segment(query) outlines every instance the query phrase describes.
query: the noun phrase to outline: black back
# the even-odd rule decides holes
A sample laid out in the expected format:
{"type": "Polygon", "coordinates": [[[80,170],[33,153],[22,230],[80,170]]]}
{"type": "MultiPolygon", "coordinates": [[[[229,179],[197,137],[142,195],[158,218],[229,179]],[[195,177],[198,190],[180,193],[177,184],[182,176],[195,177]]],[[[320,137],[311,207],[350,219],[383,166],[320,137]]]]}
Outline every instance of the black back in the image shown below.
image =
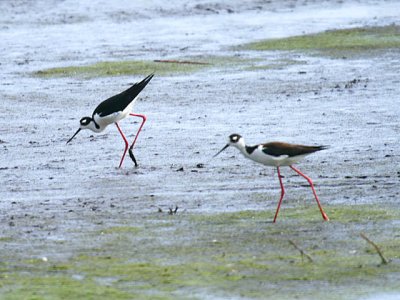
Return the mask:
{"type": "Polygon", "coordinates": [[[136,83],[131,87],[124,91],[101,102],[94,111],[92,117],[96,114],[100,115],[102,117],[109,115],[115,112],[123,111],[138,95],[146,86],[150,81],[153,78],[154,74],[151,74],[140,82],[136,83]]]}
{"type": "Polygon", "coordinates": [[[287,155],[290,157],[301,155],[304,155],[313,153],[327,148],[327,146],[310,146],[291,144],[280,142],[272,142],[261,145],[263,146],[262,151],[266,154],[273,156],[276,156],[287,155]]]}

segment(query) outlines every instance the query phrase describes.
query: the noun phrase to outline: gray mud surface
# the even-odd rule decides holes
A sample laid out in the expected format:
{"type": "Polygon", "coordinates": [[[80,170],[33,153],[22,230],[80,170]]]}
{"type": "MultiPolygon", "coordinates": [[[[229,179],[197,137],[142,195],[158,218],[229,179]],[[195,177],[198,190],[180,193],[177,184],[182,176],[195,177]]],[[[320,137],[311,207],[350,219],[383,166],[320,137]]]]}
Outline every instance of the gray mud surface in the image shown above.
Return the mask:
{"type": "MultiPolygon", "coordinates": [[[[273,38],[340,28],[391,24],[399,21],[400,4],[395,1],[354,1],[344,4],[339,1],[213,1],[154,1],[150,4],[140,1],[91,1],[37,1],[0,1],[0,98],[1,104],[0,127],[0,278],[0,299],[64,299],[69,297],[43,286],[55,283],[38,283],[35,278],[68,278],[79,283],[82,299],[118,298],[169,299],[258,299],[273,297],[292,299],[317,299],[323,295],[327,299],[399,299],[400,291],[399,255],[391,255],[391,272],[363,277],[363,270],[343,281],[331,278],[271,280],[255,276],[250,266],[244,271],[220,271],[222,277],[238,273],[244,277],[220,283],[211,272],[189,282],[158,281],[143,287],[150,279],[125,279],[115,275],[96,274],[78,268],[77,257],[117,257],[125,262],[155,263],[165,265],[195,264],[217,254],[224,258],[223,266],[237,263],[239,256],[249,254],[253,259],[266,253],[291,253],[295,260],[301,256],[286,241],[293,238],[315,257],[316,248],[364,254],[368,246],[357,235],[366,231],[374,241],[393,241],[389,253],[400,253],[398,207],[400,190],[399,145],[400,121],[399,49],[380,50],[379,54],[340,59],[290,52],[235,51],[229,47],[263,38],[273,38]],[[148,119],[135,149],[138,168],[127,157],[121,170],[117,168],[124,143],[112,125],[102,135],[83,130],[69,145],[64,144],[76,130],[80,118],[90,114],[100,101],[121,91],[142,77],[59,78],[45,79],[32,76],[32,72],[53,67],[86,64],[104,60],[184,58],[192,55],[239,55],[247,58],[297,60],[303,63],[279,68],[253,70],[214,68],[188,74],[155,77],[142,93],[134,108],[134,112],[146,114],[148,119]],[[213,155],[226,144],[227,135],[240,132],[249,144],[277,140],[296,143],[330,145],[329,149],[308,157],[298,168],[315,180],[317,193],[332,222],[323,223],[306,182],[288,169],[282,169],[287,192],[277,224],[271,223],[280,193],[276,171],[248,161],[232,148],[212,160],[213,155]],[[369,207],[396,213],[386,221],[370,216],[369,207]],[[240,218],[240,224],[220,217],[226,214],[236,215],[248,211],[255,212],[240,218]],[[359,214],[354,220],[351,214],[335,216],[335,210],[355,209],[359,214]],[[122,297],[101,292],[104,287],[125,292],[122,297]],[[276,232],[285,233],[278,244],[268,244],[276,232]],[[296,208],[308,212],[303,216],[296,215],[296,208]],[[175,248],[180,245],[188,249],[184,254],[175,248]],[[203,246],[205,251],[188,251],[203,246]],[[51,268],[62,263],[66,268],[51,268]],[[84,289],[97,292],[85,295],[84,289]],[[104,235],[104,230],[116,229],[104,235]]],[[[138,124],[127,118],[119,124],[132,139],[138,124]]],[[[371,251],[371,268],[379,265],[379,258],[371,251]]],[[[275,259],[266,259],[266,268],[273,268],[275,259]]]]}

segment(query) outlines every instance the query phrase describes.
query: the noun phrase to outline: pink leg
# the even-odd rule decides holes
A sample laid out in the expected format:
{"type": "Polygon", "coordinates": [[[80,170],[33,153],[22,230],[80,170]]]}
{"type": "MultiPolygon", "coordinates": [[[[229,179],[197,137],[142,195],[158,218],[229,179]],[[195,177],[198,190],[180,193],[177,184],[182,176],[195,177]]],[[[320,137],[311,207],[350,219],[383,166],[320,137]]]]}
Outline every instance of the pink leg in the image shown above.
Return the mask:
{"type": "Polygon", "coordinates": [[[134,156],[133,152],[133,148],[136,142],[140,132],[143,126],[146,121],[146,116],[138,114],[135,114],[131,113],[130,115],[142,118],[142,122],[137,132],[134,140],[132,144],[129,149],[129,155],[135,164],[136,168],[138,165],[134,156]]]}
{"type": "Polygon", "coordinates": [[[322,207],[317,196],[313,183],[311,179],[312,178],[310,178],[294,167],[292,166],[290,166],[294,171],[306,179],[310,185],[319,208],[323,218],[325,221],[329,221],[329,219],[325,212],[324,212],[322,207]]]}
{"type": "Polygon", "coordinates": [[[122,156],[120,162],[119,167],[120,169],[122,164],[127,151],[129,143],[128,142],[125,136],[119,126],[118,123],[115,123],[116,126],[123,139],[125,143],[125,147],[124,152],[122,156]]]}
{"type": "Polygon", "coordinates": [[[273,222],[275,223],[279,212],[280,208],[285,192],[281,176],[280,171],[280,167],[278,166],[277,168],[279,181],[280,183],[281,190],[281,194],[279,202],[277,208],[274,218],[273,222]]]}
{"type": "MultiPolygon", "coordinates": [[[[139,134],[142,129],[143,126],[147,119],[145,115],[135,114],[131,113],[130,115],[142,118],[142,122],[137,132],[134,140],[132,144],[129,148],[129,154],[135,164],[136,167],[137,165],[137,163],[132,150],[135,144],[139,134]]],[[[118,123],[115,123],[121,135],[124,140],[125,144],[125,149],[120,161],[119,168],[121,168],[123,162],[128,148],[129,143],[128,142],[125,136],[119,126],[118,123]]]]}
{"type": "Polygon", "coordinates": [[[145,115],[138,114],[134,114],[132,113],[129,115],[134,116],[142,118],[142,122],[137,132],[134,140],[131,146],[130,147],[131,150],[134,146],[141,130],[142,130],[142,128],[147,119],[145,115]]]}

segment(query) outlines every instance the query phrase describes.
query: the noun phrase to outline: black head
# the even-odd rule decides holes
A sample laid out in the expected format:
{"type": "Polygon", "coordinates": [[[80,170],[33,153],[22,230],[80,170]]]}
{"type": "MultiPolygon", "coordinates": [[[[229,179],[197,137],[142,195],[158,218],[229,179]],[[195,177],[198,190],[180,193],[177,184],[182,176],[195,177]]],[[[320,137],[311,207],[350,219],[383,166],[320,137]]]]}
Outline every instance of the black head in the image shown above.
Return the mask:
{"type": "Polygon", "coordinates": [[[83,129],[87,129],[90,125],[92,123],[93,119],[89,117],[83,117],[80,121],[80,127],[76,132],[67,142],[67,144],[83,129]]]}
{"type": "Polygon", "coordinates": [[[232,145],[233,145],[237,144],[242,137],[240,136],[242,135],[236,134],[231,134],[229,137],[228,142],[218,153],[213,156],[215,157],[227,148],[232,145]]]}
{"type": "Polygon", "coordinates": [[[229,137],[229,143],[232,144],[236,144],[242,137],[241,135],[237,134],[231,134],[229,137]]]}
{"type": "Polygon", "coordinates": [[[88,117],[84,117],[80,120],[80,124],[81,128],[84,127],[88,126],[92,120],[92,118],[88,117]]]}

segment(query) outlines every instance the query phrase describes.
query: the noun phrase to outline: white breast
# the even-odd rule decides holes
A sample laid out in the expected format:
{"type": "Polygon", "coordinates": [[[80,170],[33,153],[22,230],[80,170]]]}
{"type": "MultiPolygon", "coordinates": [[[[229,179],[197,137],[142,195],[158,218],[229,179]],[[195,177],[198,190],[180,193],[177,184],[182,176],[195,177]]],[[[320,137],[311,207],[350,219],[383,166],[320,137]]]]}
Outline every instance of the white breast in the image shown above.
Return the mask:
{"type": "Polygon", "coordinates": [[[100,126],[101,130],[101,131],[110,124],[118,122],[128,116],[129,114],[132,110],[133,103],[132,103],[126,107],[124,111],[115,112],[115,113],[105,116],[101,117],[97,114],[94,115],[94,119],[96,123],[100,126]]]}
{"type": "Polygon", "coordinates": [[[261,145],[249,155],[246,151],[245,156],[250,159],[261,164],[269,166],[289,166],[296,163],[304,158],[307,155],[302,155],[291,157],[287,156],[289,155],[273,156],[269,155],[262,152],[262,147],[261,145]]]}

